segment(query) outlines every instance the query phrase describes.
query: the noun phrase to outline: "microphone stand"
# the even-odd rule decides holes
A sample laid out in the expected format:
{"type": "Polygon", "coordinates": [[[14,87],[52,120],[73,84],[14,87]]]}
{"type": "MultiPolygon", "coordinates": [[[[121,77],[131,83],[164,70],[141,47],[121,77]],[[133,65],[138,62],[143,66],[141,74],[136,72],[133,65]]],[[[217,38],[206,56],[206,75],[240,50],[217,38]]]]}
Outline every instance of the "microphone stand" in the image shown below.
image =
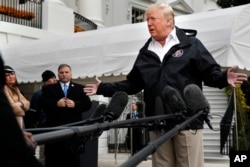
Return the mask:
{"type": "Polygon", "coordinates": [[[80,136],[90,134],[101,134],[102,131],[111,129],[112,128],[120,128],[123,126],[130,125],[134,125],[137,123],[141,123],[153,121],[161,119],[170,119],[175,118],[181,116],[182,118],[182,114],[174,113],[176,114],[171,114],[165,115],[155,116],[137,119],[133,119],[115,122],[111,122],[97,123],[91,125],[81,126],[71,126],[67,127],[63,126],[62,127],[42,128],[35,128],[33,132],[37,130],[37,131],[42,132],[47,132],[45,133],[35,134],[33,137],[35,141],[36,141],[38,145],[43,144],[59,141],[63,141],[71,139],[74,136],[80,136]]]}
{"type": "MultiPolygon", "coordinates": [[[[89,123],[104,123],[105,117],[106,116],[102,116],[100,117],[95,119],[82,121],[72,123],[59,126],[54,127],[36,128],[25,129],[25,131],[27,131],[35,134],[40,133],[53,131],[57,130],[61,130],[69,128],[72,126],[81,125],[89,125],[89,123]]],[[[125,126],[128,124],[132,126],[133,125],[137,123],[142,123],[155,121],[156,120],[171,119],[175,118],[179,116],[183,116],[180,114],[169,114],[167,115],[163,115],[147,117],[145,118],[133,119],[121,121],[118,122],[121,123],[121,126],[125,126]]],[[[122,127],[117,127],[120,128],[122,127]]]]}
{"type": "Polygon", "coordinates": [[[31,128],[25,129],[25,131],[30,132],[34,134],[45,132],[47,132],[52,131],[65,129],[71,126],[76,126],[87,125],[93,123],[99,123],[103,122],[105,117],[103,116],[99,116],[101,117],[86,120],[75,122],[67,124],[66,124],[59,126],[53,127],[37,128],[31,128]]]}
{"type": "Polygon", "coordinates": [[[204,114],[204,111],[202,110],[200,111],[191,117],[181,123],[177,125],[173,128],[167,132],[162,136],[156,140],[149,143],[148,144],[147,146],[143,148],[120,166],[121,167],[128,167],[135,166],[137,165],[149,155],[153,153],[157,148],[167,140],[171,138],[178,133],[178,131],[182,130],[183,129],[189,124],[191,123],[199,117],[204,114]]]}

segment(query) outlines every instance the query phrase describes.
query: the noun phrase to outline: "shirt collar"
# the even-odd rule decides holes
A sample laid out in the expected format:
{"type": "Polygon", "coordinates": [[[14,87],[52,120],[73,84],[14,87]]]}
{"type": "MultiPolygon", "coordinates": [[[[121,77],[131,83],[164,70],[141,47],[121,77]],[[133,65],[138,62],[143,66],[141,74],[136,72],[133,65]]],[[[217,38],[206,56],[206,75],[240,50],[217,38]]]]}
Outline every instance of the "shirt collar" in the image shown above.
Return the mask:
{"type": "Polygon", "coordinates": [[[63,88],[64,84],[65,84],[69,87],[70,82],[64,83],[60,82],[60,84],[63,88]]]}
{"type": "Polygon", "coordinates": [[[179,40],[176,33],[176,28],[174,27],[170,34],[171,34],[172,38],[177,42],[179,43],[179,40]]]}
{"type": "MultiPolygon", "coordinates": [[[[172,31],[170,33],[165,40],[166,40],[165,44],[166,43],[170,40],[175,40],[177,44],[178,42],[179,44],[179,40],[176,34],[176,28],[174,27],[172,31]]],[[[152,37],[152,42],[154,43],[158,42],[157,43],[159,42],[157,41],[153,38],[152,37]]]]}
{"type": "Polygon", "coordinates": [[[174,27],[172,31],[170,33],[166,39],[166,42],[170,41],[168,40],[173,40],[178,43],[179,43],[179,40],[176,34],[176,28],[174,27]]]}

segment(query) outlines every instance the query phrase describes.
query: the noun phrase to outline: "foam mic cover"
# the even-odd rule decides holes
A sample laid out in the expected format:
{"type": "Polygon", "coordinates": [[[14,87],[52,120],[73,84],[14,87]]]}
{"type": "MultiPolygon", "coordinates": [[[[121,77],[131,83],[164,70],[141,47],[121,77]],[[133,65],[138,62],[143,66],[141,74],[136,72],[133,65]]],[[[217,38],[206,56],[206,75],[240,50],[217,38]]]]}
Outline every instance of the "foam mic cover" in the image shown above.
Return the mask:
{"type": "Polygon", "coordinates": [[[128,96],[125,92],[121,91],[117,91],[119,92],[115,92],[112,97],[111,100],[106,109],[104,112],[104,116],[106,117],[105,120],[110,121],[112,121],[118,119],[122,113],[126,106],[128,102],[128,96]]]}
{"type": "Polygon", "coordinates": [[[165,108],[166,112],[164,113],[186,113],[187,111],[187,107],[180,94],[176,89],[170,86],[166,86],[163,90],[162,95],[163,101],[165,108]]]}
{"type": "Polygon", "coordinates": [[[101,117],[103,115],[106,108],[107,107],[106,104],[102,104],[98,105],[97,109],[94,111],[90,118],[92,119],[95,118],[101,117]]]}
{"type": "Polygon", "coordinates": [[[194,113],[198,112],[199,110],[206,109],[204,108],[210,109],[210,106],[206,98],[199,87],[198,86],[194,84],[189,84],[191,85],[187,85],[184,89],[184,95],[186,103],[188,108],[194,113]]]}
{"type": "Polygon", "coordinates": [[[210,111],[210,106],[206,98],[199,87],[198,86],[194,84],[189,84],[191,85],[187,85],[184,89],[184,95],[186,102],[188,108],[191,109],[191,113],[190,114],[192,115],[198,112],[199,111],[203,110],[204,111],[204,115],[203,118],[205,122],[206,122],[210,129],[213,129],[209,119],[208,117],[209,109],[210,111]]]}

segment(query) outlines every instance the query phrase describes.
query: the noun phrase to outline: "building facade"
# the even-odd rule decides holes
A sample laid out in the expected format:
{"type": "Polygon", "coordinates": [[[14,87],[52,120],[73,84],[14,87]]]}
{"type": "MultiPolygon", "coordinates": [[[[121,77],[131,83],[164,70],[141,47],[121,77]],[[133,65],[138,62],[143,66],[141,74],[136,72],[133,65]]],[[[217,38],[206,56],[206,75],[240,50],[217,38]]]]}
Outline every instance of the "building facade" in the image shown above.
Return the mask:
{"type": "MultiPolygon", "coordinates": [[[[157,2],[169,3],[174,9],[176,15],[181,15],[201,12],[220,9],[216,4],[216,0],[135,0],[32,0],[24,1],[27,3],[19,3],[22,1],[14,0],[0,0],[0,51],[2,47],[13,45],[21,45],[23,42],[61,36],[66,36],[75,33],[77,28],[79,28],[83,31],[94,31],[98,29],[117,26],[125,24],[134,24],[145,21],[145,10],[149,4],[157,2]],[[14,16],[10,16],[5,12],[10,10],[5,7],[10,7],[11,11],[24,12],[28,15],[33,12],[34,17],[30,16],[28,20],[25,18],[19,18],[18,15],[14,16]],[[33,21],[38,18],[39,15],[41,20],[37,22],[33,21]],[[30,8],[26,7],[31,5],[35,5],[30,8]],[[37,4],[41,5],[40,8],[37,4]]],[[[99,139],[99,154],[106,153],[108,152],[108,144],[123,143],[125,140],[125,136],[126,130],[121,129],[117,137],[117,132],[113,131],[105,132],[99,139]]],[[[31,93],[39,89],[41,83],[34,83],[32,84],[26,84],[20,85],[25,89],[31,93]]],[[[102,103],[108,103],[110,99],[99,96],[92,97],[102,103]]],[[[130,103],[134,101],[140,101],[142,98],[140,93],[139,96],[134,96],[130,97],[130,103]]],[[[120,119],[125,119],[125,115],[131,111],[129,105],[120,119]]]]}

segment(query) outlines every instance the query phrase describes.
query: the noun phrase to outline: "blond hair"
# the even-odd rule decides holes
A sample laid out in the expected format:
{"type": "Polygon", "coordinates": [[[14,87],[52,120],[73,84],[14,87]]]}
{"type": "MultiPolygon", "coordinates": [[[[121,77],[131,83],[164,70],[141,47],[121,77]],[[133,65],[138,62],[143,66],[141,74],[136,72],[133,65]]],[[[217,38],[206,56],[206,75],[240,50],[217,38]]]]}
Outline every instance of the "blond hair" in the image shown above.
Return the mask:
{"type": "Polygon", "coordinates": [[[146,15],[149,12],[157,10],[155,11],[161,11],[163,15],[164,18],[167,19],[172,19],[172,22],[173,26],[175,24],[174,17],[174,11],[172,7],[167,4],[163,3],[156,3],[149,5],[146,11],[146,15]]]}

